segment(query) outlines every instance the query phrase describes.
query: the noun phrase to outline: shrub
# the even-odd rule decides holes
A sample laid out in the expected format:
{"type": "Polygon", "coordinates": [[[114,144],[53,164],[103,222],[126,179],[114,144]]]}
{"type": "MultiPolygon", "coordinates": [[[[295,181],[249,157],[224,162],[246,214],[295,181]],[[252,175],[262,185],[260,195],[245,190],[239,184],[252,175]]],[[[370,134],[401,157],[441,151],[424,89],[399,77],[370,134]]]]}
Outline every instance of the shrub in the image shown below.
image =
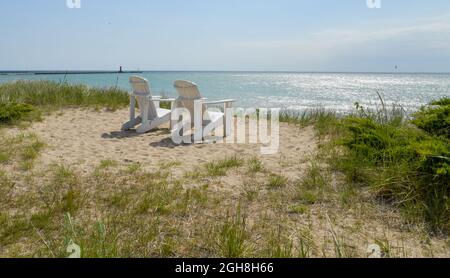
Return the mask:
{"type": "Polygon", "coordinates": [[[340,144],[346,147],[347,151],[338,159],[345,162],[346,168],[340,168],[350,175],[354,175],[356,170],[363,175],[360,181],[364,184],[373,186],[380,196],[394,200],[404,208],[419,210],[418,214],[424,217],[435,231],[442,231],[450,229],[450,147],[448,139],[435,137],[404,123],[380,123],[372,118],[354,117],[349,117],[341,121],[342,127],[347,131],[340,140],[340,144]]]}
{"type": "Polygon", "coordinates": [[[371,119],[349,117],[342,122],[344,126],[350,133],[341,143],[352,150],[356,156],[364,162],[368,162],[373,165],[387,165],[401,161],[410,161],[415,159],[415,154],[411,147],[411,143],[423,140],[426,136],[421,132],[413,128],[406,126],[383,125],[378,123],[371,119]]]}
{"type": "Polygon", "coordinates": [[[412,122],[413,124],[431,134],[439,136],[443,136],[450,139],[450,98],[444,98],[437,101],[432,102],[430,106],[423,107],[420,111],[415,114],[414,117],[415,118],[412,122]]]}
{"type": "Polygon", "coordinates": [[[438,100],[434,101],[433,101],[429,104],[434,105],[450,105],[450,99],[449,97],[445,97],[438,100]]]}
{"type": "Polygon", "coordinates": [[[33,106],[29,104],[7,103],[0,103],[0,123],[4,124],[8,124],[14,121],[29,118],[33,113],[37,113],[37,111],[34,106],[33,106]]]}

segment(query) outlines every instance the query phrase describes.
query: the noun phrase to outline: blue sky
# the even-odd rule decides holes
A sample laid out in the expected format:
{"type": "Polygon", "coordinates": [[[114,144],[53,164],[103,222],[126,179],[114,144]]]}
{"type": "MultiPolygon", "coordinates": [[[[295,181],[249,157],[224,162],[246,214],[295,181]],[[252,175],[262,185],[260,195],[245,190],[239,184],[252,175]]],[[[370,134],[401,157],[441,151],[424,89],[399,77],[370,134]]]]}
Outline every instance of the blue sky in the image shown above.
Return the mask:
{"type": "Polygon", "coordinates": [[[246,70],[271,71],[392,71],[396,64],[403,72],[450,72],[450,0],[381,0],[381,9],[369,9],[365,0],[81,0],[81,9],[68,9],[65,0],[1,0],[0,5],[0,69],[31,70],[35,69],[62,70],[116,69],[121,64],[127,69],[170,70],[246,70]]]}

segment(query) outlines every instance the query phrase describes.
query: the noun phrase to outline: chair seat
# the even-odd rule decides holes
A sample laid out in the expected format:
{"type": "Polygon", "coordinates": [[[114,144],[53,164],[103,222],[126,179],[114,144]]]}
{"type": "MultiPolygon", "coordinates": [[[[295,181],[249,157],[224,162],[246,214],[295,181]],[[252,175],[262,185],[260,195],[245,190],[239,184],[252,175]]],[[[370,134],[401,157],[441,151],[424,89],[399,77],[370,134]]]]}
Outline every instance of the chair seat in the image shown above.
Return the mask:
{"type": "Polygon", "coordinates": [[[214,123],[218,123],[222,122],[223,124],[223,119],[224,113],[220,112],[214,112],[208,111],[209,120],[204,121],[204,125],[205,125],[211,122],[214,123]]]}
{"type": "Polygon", "coordinates": [[[203,98],[196,84],[192,82],[183,80],[178,80],[174,82],[174,86],[179,96],[175,104],[175,108],[185,108],[191,115],[192,128],[195,128],[195,124],[201,122],[204,128],[203,133],[210,133],[214,130],[223,127],[223,133],[224,137],[229,136],[232,130],[230,125],[229,127],[225,121],[229,116],[231,105],[235,100],[213,101],[207,102],[205,98],[203,98]],[[208,108],[209,105],[223,105],[223,112],[209,111],[208,108]],[[197,115],[196,109],[202,112],[208,111],[207,116],[202,118],[203,115],[197,115]],[[209,126],[212,122],[213,126],[209,126]]]}
{"type": "Polygon", "coordinates": [[[153,99],[148,81],[144,78],[137,76],[131,76],[129,80],[133,88],[133,91],[130,96],[130,120],[122,125],[122,130],[129,130],[140,124],[142,124],[137,129],[137,133],[144,133],[160,126],[166,123],[170,123],[171,117],[171,110],[159,108],[158,105],[161,100],[158,98],[153,99]],[[135,116],[136,100],[140,109],[140,116],[135,116]]]}
{"type": "Polygon", "coordinates": [[[170,114],[171,112],[171,110],[166,109],[162,108],[158,108],[156,109],[157,111],[158,118],[163,118],[170,114]]]}

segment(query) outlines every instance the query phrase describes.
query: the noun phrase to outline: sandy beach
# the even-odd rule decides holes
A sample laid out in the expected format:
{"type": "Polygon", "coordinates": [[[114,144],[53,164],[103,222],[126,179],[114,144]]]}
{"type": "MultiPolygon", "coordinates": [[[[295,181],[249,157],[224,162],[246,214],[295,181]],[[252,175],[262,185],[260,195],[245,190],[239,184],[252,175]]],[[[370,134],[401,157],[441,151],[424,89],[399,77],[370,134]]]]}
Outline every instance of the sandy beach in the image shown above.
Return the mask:
{"type": "Polygon", "coordinates": [[[219,143],[211,144],[205,143],[201,144],[177,145],[173,143],[167,124],[159,129],[143,134],[138,134],[135,130],[121,131],[120,126],[128,117],[128,110],[124,109],[112,112],[104,111],[98,112],[87,109],[69,109],[46,118],[43,122],[35,123],[28,129],[49,144],[35,165],[45,168],[52,164],[63,164],[86,174],[105,160],[112,160],[124,164],[139,163],[144,170],[151,171],[157,170],[162,164],[177,164],[172,173],[176,176],[195,169],[204,163],[223,159],[230,156],[251,157],[256,156],[262,160],[265,167],[274,172],[279,172],[292,178],[298,178],[299,171],[307,159],[316,152],[317,145],[312,127],[301,129],[295,126],[282,123],[280,127],[280,148],[278,153],[273,155],[260,155],[260,144],[231,144],[219,143]]]}

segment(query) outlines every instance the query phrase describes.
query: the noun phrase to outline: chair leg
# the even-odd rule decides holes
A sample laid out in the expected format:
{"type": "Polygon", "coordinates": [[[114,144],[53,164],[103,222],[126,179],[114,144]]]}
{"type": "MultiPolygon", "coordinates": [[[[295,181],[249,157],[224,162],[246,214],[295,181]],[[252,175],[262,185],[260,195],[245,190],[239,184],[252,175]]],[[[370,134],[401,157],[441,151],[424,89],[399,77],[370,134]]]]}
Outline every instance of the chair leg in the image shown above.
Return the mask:
{"type": "Polygon", "coordinates": [[[148,121],[147,124],[143,125],[145,124],[143,124],[136,129],[137,133],[141,133],[139,134],[145,133],[151,130],[152,128],[151,129],[151,125],[148,121]]]}
{"type": "Polygon", "coordinates": [[[223,121],[224,121],[223,125],[224,133],[224,137],[228,137],[230,136],[232,132],[232,128],[234,124],[233,119],[233,115],[231,105],[232,104],[226,103],[224,105],[224,117],[223,121]]]}
{"type": "Polygon", "coordinates": [[[129,120],[128,122],[123,124],[121,129],[124,131],[126,131],[134,127],[140,123],[141,122],[141,118],[139,117],[135,117],[135,107],[136,102],[135,97],[134,95],[130,95],[130,108],[129,113],[130,115],[129,120]]]}
{"type": "Polygon", "coordinates": [[[144,133],[150,130],[151,128],[149,119],[148,115],[149,111],[149,101],[147,97],[139,97],[139,99],[138,99],[141,111],[141,125],[137,130],[138,133],[144,133]]]}
{"type": "Polygon", "coordinates": [[[134,120],[136,118],[135,115],[135,101],[136,103],[135,97],[136,96],[132,95],[130,97],[130,121],[134,120]]]}
{"type": "Polygon", "coordinates": [[[139,124],[141,123],[141,117],[139,116],[135,118],[130,120],[130,121],[122,125],[122,131],[127,131],[133,128],[139,124]]]}
{"type": "Polygon", "coordinates": [[[203,101],[201,100],[195,100],[194,103],[194,129],[194,143],[199,144],[197,143],[202,143],[203,139],[203,101]]]}

